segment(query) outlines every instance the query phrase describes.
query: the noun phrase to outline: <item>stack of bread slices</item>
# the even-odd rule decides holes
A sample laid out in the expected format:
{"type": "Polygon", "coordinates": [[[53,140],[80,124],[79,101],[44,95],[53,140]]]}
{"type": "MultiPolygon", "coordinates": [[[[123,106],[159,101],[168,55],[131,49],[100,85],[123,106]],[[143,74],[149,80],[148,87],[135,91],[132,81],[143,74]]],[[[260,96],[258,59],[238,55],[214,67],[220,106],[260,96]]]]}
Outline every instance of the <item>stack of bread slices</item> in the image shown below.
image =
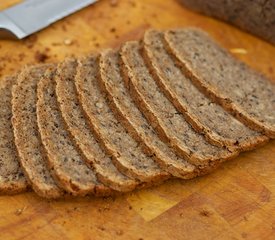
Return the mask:
{"type": "Polygon", "coordinates": [[[54,199],[69,196],[109,196],[159,184],[170,178],[190,179],[211,172],[223,162],[237,156],[240,152],[255,149],[275,137],[275,84],[233,57],[216,43],[204,32],[197,29],[189,28],[163,31],[151,30],[146,32],[142,41],[127,42],[118,50],[109,49],[78,59],[70,58],[58,64],[45,64],[26,67],[19,73],[1,80],[0,99],[0,193],[5,194],[19,193],[31,188],[41,197],[54,199]]]}

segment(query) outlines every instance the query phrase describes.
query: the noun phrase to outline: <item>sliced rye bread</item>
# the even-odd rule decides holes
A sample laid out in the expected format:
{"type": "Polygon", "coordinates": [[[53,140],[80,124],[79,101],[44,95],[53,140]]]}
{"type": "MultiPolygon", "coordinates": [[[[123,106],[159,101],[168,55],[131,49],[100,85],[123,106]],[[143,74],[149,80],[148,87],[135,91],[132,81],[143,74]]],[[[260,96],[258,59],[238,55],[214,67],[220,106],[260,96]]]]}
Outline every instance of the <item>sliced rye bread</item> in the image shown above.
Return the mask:
{"type": "Polygon", "coordinates": [[[145,147],[149,154],[154,155],[156,160],[163,169],[165,169],[174,176],[185,179],[191,178],[197,176],[197,172],[195,167],[182,158],[177,156],[171,148],[165,143],[161,141],[154,130],[140,111],[136,106],[124,84],[123,77],[121,73],[121,63],[119,53],[113,50],[107,50],[102,52],[100,58],[100,85],[102,89],[107,95],[111,103],[112,110],[117,113],[121,121],[127,129],[137,141],[144,143],[145,147]]]}
{"type": "Polygon", "coordinates": [[[231,152],[227,150],[210,144],[206,140],[203,136],[194,131],[192,127],[187,123],[182,114],[177,111],[173,105],[164,95],[156,84],[147,67],[141,53],[142,45],[134,41],[124,44],[121,51],[121,55],[123,62],[123,70],[126,77],[125,82],[133,97],[139,107],[147,117],[149,121],[163,139],[172,147],[176,150],[178,154],[185,158],[191,163],[203,169],[211,168],[214,165],[218,164],[223,161],[234,157],[238,155],[238,151],[231,152]]]}
{"type": "Polygon", "coordinates": [[[111,189],[98,182],[95,174],[83,161],[82,157],[76,149],[74,144],[72,141],[61,116],[55,93],[55,85],[54,78],[56,74],[56,68],[48,69],[38,84],[37,94],[38,92],[37,113],[38,124],[43,144],[48,157],[48,163],[53,172],[56,180],[66,191],[74,196],[84,196],[90,194],[101,196],[107,196],[113,193],[111,189]]]}
{"type": "Polygon", "coordinates": [[[19,163],[19,159],[15,145],[11,119],[12,117],[12,108],[11,104],[12,96],[12,86],[16,83],[17,76],[8,76],[1,80],[0,93],[0,194],[14,194],[26,191],[28,187],[28,183],[25,177],[22,169],[19,163]]]}
{"type": "Polygon", "coordinates": [[[114,165],[122,172],[126,175],[141,181],[141,182],[152,183],[158,182],[168,178],[169,174],[162,170],[154,161],[151,156],[148,155],[143,152],[139,142],[135,141],[127,131],[121,124],[112,111],[106,96],[100,89],[98,81],[99,73],[99,57],[96,55],[92,55],[79,61],[78,72],[76,78],[76,86],[81,105],[89,121],[90,125],[101,144],[112,157],[114,165]]]}
{"type": "Polygon", "coordinates": [[[18,152],[20,162],[25,174],[34,190],[39,196],[47,198],[59,198],[63,196],[64,192],[58,187],[53,179],[46,163],[46,157],[40,137],[37,122],[36,112],[37,90],[37,85],[40,79],[46,70],[46,69],[52,65],[39,65],[24,69],[19,75],[17,81],[12,90],[12,115],[13,113],[12,121],[16,147],[18,152]]]}
{"type": "Polygon", "coordinates": [[[252,128],[262,132],[271,138],[275,138],[275,84],[268,80],[264,76],[250,68],[242,62],[236,59],[223,48],[210,38],[209,34],[197,29],[190,28],[186,29],[181,29],[166,31],[165,36],[167,49],[173,53],[177,59],[178,63],[186,74],[192,79],[194,84],[203,92],[220,104],[245,124],[252,128]]]}
{"type": "Polygon", "coordinates": [[[98,178],[102,183],[119,192],[125,192],[133,190],[137,187],[138,182],[120,173],[114,165],[113,165],[111,157],[104,152],[95,138],[89,126],[88,121],[85,116],[79,102],[74,82],[75,77],[78,64],[77,59],[71,58],[66,60],[58,65],[57,73],[54,79],[56,83],[56,94],[62,116],[66,125],[67,129],[70,133],[85,161],[95,172],[98,178]]]}
{"type": "Polygon", "coordinates": [[[221,146],[225,146],[231,148],[237,148],[242,151],[255,149],[254,148],[267,142],[269,138],[264,135],[249,128],[239,121],[226,111],[219,105],[212,101],[197,89],[189,78],[183,74],[180,68],[176,65],[174,57],[165,49],[164,36],[163,32],[155,30],[150,30],[145,33],[143,41],[144,57],[158,85],[173,104],[185,117],[188,122],[193,126],[193,128],[205,135],[211,143],[221,146]]]}

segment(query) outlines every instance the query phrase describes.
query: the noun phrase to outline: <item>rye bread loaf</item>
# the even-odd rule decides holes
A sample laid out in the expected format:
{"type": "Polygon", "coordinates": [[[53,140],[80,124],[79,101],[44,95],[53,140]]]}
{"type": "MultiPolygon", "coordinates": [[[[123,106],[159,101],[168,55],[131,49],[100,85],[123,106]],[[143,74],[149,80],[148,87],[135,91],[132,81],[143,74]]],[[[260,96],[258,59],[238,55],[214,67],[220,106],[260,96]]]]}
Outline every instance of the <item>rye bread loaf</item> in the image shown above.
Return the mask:
{"type": "Polygon", "coordinates": [[[144,153],[142,150],[139,142],[135,141],[115,116],[110,107],[105,94],[100,89],[98,84],[99,68],[98,56],[93,55],[79,61],[78,73],[76,77],[76,86],[80,102],[89,120],[91,126],[98,139],[106,150],[112,157],[114,163],[117,168],[126,175],[141,181],[142,182],[153,183],[168,178],[169,175],[159,167],[149,155],[144,153]]]}
{"type": "Polygon", "coordinates": [[[56,68],[48,69],[38,84],[37,119],[42,141],[48,157],[48,163],[54,174],[56,180],[66,191],[74,196],[83,196],[89,194],[101,196],[109,196],[113,191],[99,182],[95,174],[83,161],[81,156],[75,147],[66,128],[60,113],[55,93],[55,85],[54,78],[56,74],[56,68]]]}
{"type": "Polygon", "coordinates": [[[56,184],[52,177],[45,160],[46,158],[42,143],[41,141],[37,124],[36,110],[37,92],[37,84],[47,68],[51,67],[51,65],[39,65],[24,69],[19,75],[17,81],[16,85],[13,86],[12,93],[12,115],[13,113],[12,121],[16,147],[18,152],[20,162],[26,176],[35,192],[40,196],[47,198],[58,198],[63,196],[63,192],[56,184]]]}
{"type": "Polygon", "coordinates": [[[121,121],[127,129],[137,141],[144,143],[147,152],[155,156],[155,159],[163,169],[165,169],[174,176],[185,179],[195,177],[197,174],[195,167],[182,158],[177,156],[174,152],[168,145],[161,141],[154,130],[140,111],[136,106],[124,84],[123,77],[121,73],[121,63],[119,53],[113,50],[107,50],[102,52],[100,58],[100,85],[107,95],[112,104],[111,105],[112,110],[117,113],[121,121]]]}
{"type": "Polygon", "coordinates": [[[12,85],[16,83],[17,76],[8,76],[1,80],[0,93],[0,194],[13,194],[22,192],[26,190],[28,186],[28,184],[21,167],[19,161],[17,151],[15,145],[13,133],[11,120],[12,116],[12,108],[11,104],[12,96],[12,85]]]}
{"type": "Polygon", "coordinates": [[[275,136],[275,84],[268,80],[264,76],[250,68],[242,62],[236,59],[223,48],[210,38],[208,34],[200,30],[191,28],[187,29],[170,30],[165,33],[166,44],[168,49],[174,54],[183,70],[193,81],[198,88],[229,111],[240,120],[251,127],[264,133],[268,136],[274,138],[275,136]]]}
{"type": "Polygon", "coordinates": [[[193,128],[202,133],[208,138],[211,143],[231,148],[237,148],[242,151],[247,150],[251,150],[260,145],[268,141],[268,138],[260,133],[249,128],[239,121],[226,111],[219,105],[212,101],[202,93],[193,85],[191,80],[186,76],[182,72],[176,65],[174,57],[166,51],[163,32],[155,30],[150,30],[145,33],[143,42],[144,44],[144,55],[147,63],[151,70],[158,85],[178,110],[184,115],[186,119],[193,127],[193,128]]]}
{"type": "Polygon", "coordinates": [[[182,3],[187,7],[197,12],[225,21],[266,40],[275,45],[275,0],[229,0],[181,0],[182,3]]]}
{"type": "Polygon", "coordinates": [[[191,126],[187,123],[182,114],[177,111],[173,105],[164,95],[156,84],[147,67],[141,53],[141,45],[135,41],[124,44],[121,51],[124,73],[129,79],[125,78],[128,87],[137,104],[147,117],[149,121],[163,139],[169,144],[183,157],[187,158],[189,162],[201,168],[206,168],[236,156],[239,152],[231,152],[227,150],[210,144],[206,140],[203,136],[195,132],[191,126]]]}
{"type": "Polygon", "coordinates": [[[55,78],[56,86],[56,95],[60,107],[61,113],[67,128],[76,144],[85,161],[95,172],[99,180],[104,184],[117,191],[124,192],[133,190],[137,186],[137,182],[120,173],[113,164],[111,157],[104,152],[95,138],[92,133],[87,120],[84,115],[82,108],[80,106],[75,87],[74,80],[78,64],[76,59],[70,58],[59,64],[55,78]]]}

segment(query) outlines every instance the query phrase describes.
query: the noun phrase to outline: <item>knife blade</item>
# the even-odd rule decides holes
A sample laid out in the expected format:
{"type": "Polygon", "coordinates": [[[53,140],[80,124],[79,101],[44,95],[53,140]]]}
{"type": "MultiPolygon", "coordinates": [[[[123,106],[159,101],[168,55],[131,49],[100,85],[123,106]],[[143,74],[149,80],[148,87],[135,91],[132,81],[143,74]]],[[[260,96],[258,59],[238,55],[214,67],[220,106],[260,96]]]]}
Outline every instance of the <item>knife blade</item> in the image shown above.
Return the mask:
{"type": "Polygon", "coordinates": [[[91,4],[96,2],[98,0],[25,0],[25,1],[12,7],[0,12],[0,38],[15,38],[22,39],[31,34],[38,31],[63,18],[91,4]]]}

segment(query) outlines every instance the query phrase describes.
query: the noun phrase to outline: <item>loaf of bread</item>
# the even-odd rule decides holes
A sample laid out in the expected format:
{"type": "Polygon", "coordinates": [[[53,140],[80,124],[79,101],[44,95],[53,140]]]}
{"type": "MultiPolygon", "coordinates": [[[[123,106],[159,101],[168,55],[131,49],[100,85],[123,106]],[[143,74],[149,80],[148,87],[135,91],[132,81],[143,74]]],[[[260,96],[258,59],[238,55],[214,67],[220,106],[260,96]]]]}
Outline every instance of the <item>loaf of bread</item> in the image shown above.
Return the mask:
{"type": "Polygon", "coordinates": [[[185,6],[197,12],[205,14],[209,16],[214,17],[227,22],[236,26],[261,38],[262,38],[275,45],[275,0],[229,0],[180,0],[185,6]]]}
{"type": "Polygon", "coordinates": [[[146,32],[143,40],[126,42],[120,49],[109,49],[80,58],[69,58],[58,64],[48,64],[26,67],[17,75],[6,77],[0,89],[0,194],[12,194],[25,191],[29,186],[41,197],[52,199],[90,195],[97,196],[109,196],[159,184],[171,178],[189,179],[209,173],[218,167],[222,162],[236,157],[240,152],[254,149],[275,136],[275,85],[261,74],[250,68],[232,56],[201,30],[190,28],[163,31],[151,30],[146,32]]]}

